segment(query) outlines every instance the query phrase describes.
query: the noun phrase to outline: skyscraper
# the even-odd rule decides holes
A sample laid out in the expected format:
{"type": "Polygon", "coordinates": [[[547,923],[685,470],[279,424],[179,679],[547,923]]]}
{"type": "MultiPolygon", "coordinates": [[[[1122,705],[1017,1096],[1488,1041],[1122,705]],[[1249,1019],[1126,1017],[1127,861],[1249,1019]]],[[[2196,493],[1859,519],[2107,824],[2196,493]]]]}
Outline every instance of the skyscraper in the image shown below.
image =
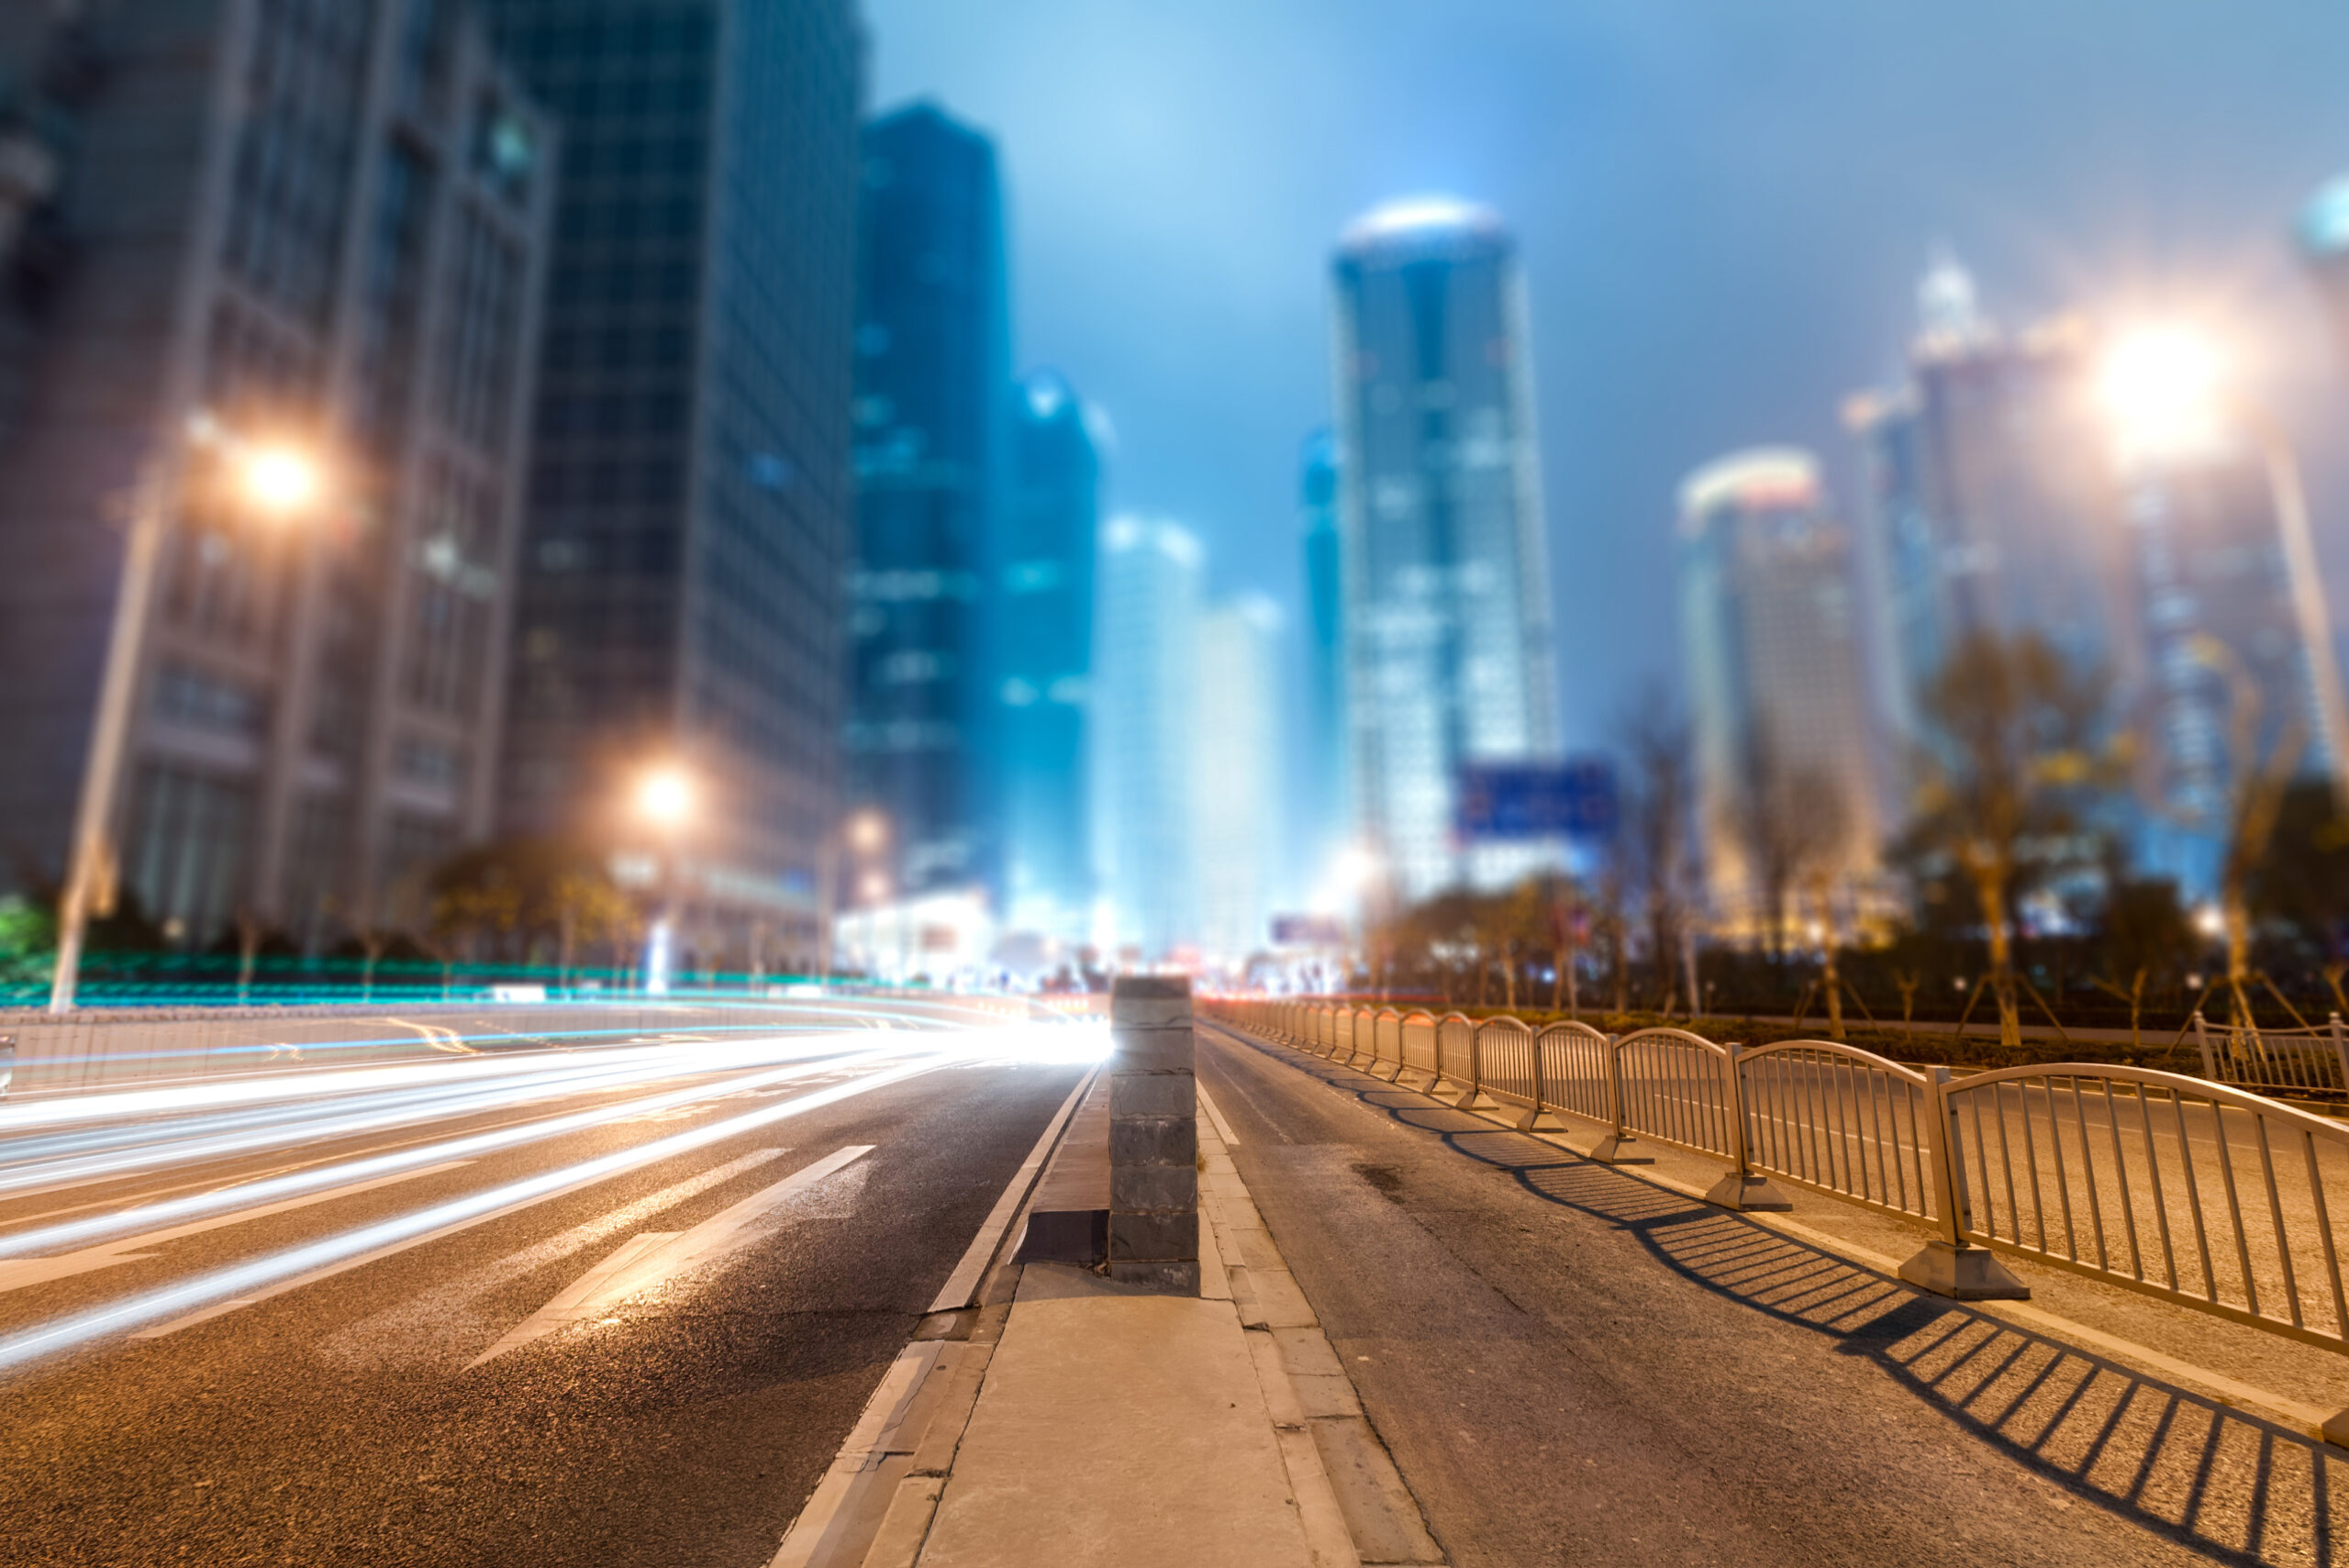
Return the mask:
{"type": "Polygon", "coordinates": [[[926,103],[880,118],[865,130],[856,339],[857,560],[852,581],[853,697],[847,732],[854,797],[889,816],[899,852],[899,879],[906,892],[996,882],[999,848],[994,728],[1000,684],[991,671],[985,584],[1006,562],[996,559],[1010,374],[1002,223],[995,152],[989,139],[926,103]]]}
{"type": "Polygon", "coordinates": [[[663,6],[609,0],[490,0],[502,40],[565,128],[558,238],[543,349],[502,817],[511,831],[569,831],[625,844],[629,777],[653,762],[680,761],[696,774],[699,808],[674,851],[684,965],[749,963],[751,951],[805,963],[823,951],[829,927],[824,873],[839,816],[842,608],[852,505],[848,456],[861,39],[851,0],[713,0],[663,6]]]}
{"type": "Polygon", "coordinates": [[[1100,469],[1108,426],[1053,371],[1030,373],[1017,392],[1011,420],[1010,473],[996,570],[996,673],[1007,917],[1013,928],[1078,940],[1088,931],[1093,896],[1087,741],[1093,662],[1095,566],[1099,521],[1100,469]]]}
{"type": "Polygon", "coordinates": [[[1823,874],[1845,893],[1874,866],[1876,818],[1848,535],[1828,517],[1816,462],[1807,451],[1762,448],[1728,456],[1692,473],[1681,489],[1678,573],[1685,660],[1689,684],[1709,893],[1716,913],[1734,930],[1759,931],[1777,914],[1767,902],[1807,894],[1772,880],[1823,874]]]}
{"type": "Polygon", "coordinates": [[[100,804],[121,882],[168,936],[188,945],[275,928],[312,945],[417,915],[418,882],[439,858],[491,826],[538,278],[549,223],[551,128],[495,59],[469,10],[454,5],[196,4],[161,7],[7,6],[0,17],[0,78],[14,88],[0,201],[0,528],[10,566],[0,584],[1,877],[58,878],[85,775],[111,627],[131,616],[141,629],[118,786],[100,804]],[[271,441],[307,450],[325,476],[314,503],[271,518],[233,481],[245,457],[271,441]],[[161,540],[146,613],[123,600],[126,534],[161,540]]]}
{"type": "Polygon", "coordinates": [[[1381,206],[1345,231],[1333,267],[1341,598],[1349,733],[1359,830],[1397,895],[1414,901],[1464,880],[1494,883],[1527,868],[1525,851],[1502,846],[1464,853],[1453,834],[1457,770],[1465,762],[1554,757],[1559,747],[1557,698],[1525,297],[1513,240],[1491,211],[1444,199],[1381,206]]]}
{"type": "Polygon", "coordinates": [[[2015,336],[2001,332],[1980,309],[1971,276],[1946,258],[1932,266],[1918,288],[1920,322],[1904,385],[1851,400],[1845,420],[1862,442],[1865,474],[1863,516],[1878,638],[1886,654],[1876,698],[1895,737],[1917,733],[1919,696],[1954,647],[1969,634],[2037,632],[2080,666],[2123,673],[2133,646],[2104,440],[2086,394],[2087,339],[2076,323],[2059,320],[2015,336]]]}
{"type": "Polygon", "coordinates": [[[1235,967],[1268,945],[1268,923],[1283,840],[1281,806],[1287,754],[1283,747],[1278,680],[1279,610],[1262,595],[1243,595],[1208,608],[1200,620],[1193,797],[1201,954],[1208,962],[1235,967]]]}
{"type": "Polygon", "coordinates": [[[2329,182],[2312,195],[2302,209],[2296,230],[2301,259],[2317,287],[2344,356],[2349,354],[2349,174],[2329,182]]]}
{"type": "Polygon", "coordinates": [[[1195,535],[1169,521],[1120,516],[1103,528],[1098,569],[1095,709],[1097,861],[1105,892],[1108,946],[1136,951],[1147,962],[1165,959],[1197,941],[1197,859],[1195,800],[1203,551],[1195,535]]]}
{"type": "Polygon", "coordinates": [[[1326,881],[1352,829],[1341,610],[1342,580],[1338,497],[1340,470],[1331,433],[1322,429],[1308,439],[1302,455],[1300,486],[1306,619],[1308,742],[1302,758],[1304,806],[1292,873],[1297,884],[1309,892],[1326,881]]]}

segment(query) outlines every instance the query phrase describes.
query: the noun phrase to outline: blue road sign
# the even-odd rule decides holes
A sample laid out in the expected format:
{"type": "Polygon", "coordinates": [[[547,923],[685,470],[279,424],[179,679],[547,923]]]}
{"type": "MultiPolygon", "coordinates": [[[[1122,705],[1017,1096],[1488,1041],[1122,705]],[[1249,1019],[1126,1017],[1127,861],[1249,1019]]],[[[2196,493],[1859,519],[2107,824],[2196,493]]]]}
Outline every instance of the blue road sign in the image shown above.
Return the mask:
{"type": "Polygon", "coordinates": [[[1456,783],[1455,828],[1464,840],[1508,841],[1564,837],[1583,840],[1604,840],[1615,833],[1619,818],[1619,793],[1613,763],[1602,757],[1584,757],[1555,762],[1472,763],[1462,767],[1456,783]]]}

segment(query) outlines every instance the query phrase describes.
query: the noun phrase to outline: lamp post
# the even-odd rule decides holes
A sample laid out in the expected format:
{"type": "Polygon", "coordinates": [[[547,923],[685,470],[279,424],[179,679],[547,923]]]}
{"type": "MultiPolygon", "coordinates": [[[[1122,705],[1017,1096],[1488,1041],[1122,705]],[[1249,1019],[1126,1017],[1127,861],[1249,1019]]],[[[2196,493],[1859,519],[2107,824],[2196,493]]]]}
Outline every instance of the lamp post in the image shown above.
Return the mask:
{"type": "Polygon", "coordinates": [[[644,972],[644,989],[648,995],[668,995],[680,912],[679,846],[682,834],[695,809],[697,794],[693,777],[681,766],[668,762],[648,769],[638,780],[634,802],[638,817],[662,839],[661,911],[650,933],[644,972]]]}
{"type": "Polygon", "coordinates": [[[2316,553],[2300,465],[2288,435],[2269,411],[2227,378],[2214,345],[2189,330],[2166,327],[2141,329],[2118,340],[2104,364],[2099,389],[2115,430],[2128,449],[2154,457],[2173,455],[2210,438],[2224,422],[2249,437],[2258,450],[2285,557],[2295,622],[2308,662],[2337,812],[2349,817],[2349,706],[2332,642],[2329,608],[2316,553]]]}
{"type": "Polygon", "coordinates": [[[89,918],[110,906],[118,867],[112,827],[170,516],[188,448],[213,453],[224,462],[232,492],[244,506],[265,518],[285,521],[316,506],[328,487],[325,470],[315,454],[292,443],[240,438],[206,414],[191,420],[182,439],[156,461],[144,482],[129,531],[89,747],[83,773],[65,880],[59,906],[58,940],[49,1011],[61,1015],[73,1009],[89,918]]]}

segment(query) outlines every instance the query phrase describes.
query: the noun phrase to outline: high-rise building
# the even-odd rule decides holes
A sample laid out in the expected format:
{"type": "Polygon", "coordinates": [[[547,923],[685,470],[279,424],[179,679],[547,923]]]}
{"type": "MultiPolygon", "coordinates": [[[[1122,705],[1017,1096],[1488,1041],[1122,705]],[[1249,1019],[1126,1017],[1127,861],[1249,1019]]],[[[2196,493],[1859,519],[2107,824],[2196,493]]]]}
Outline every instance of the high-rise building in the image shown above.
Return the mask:
{"type": "Polygon", "coordinates": [[[991,670],[985,584],[1007,563],[996,556],[1010,382],[1004,247],[996,155],[988,138],[926,103],[882,117],[865,130],[856,339],[857,560],[851,582],[853,693],[847,735],[854,796],[891,818],[904,891],[996,884],[999,851],[994,723],[1000,683],[991,670]]]}
{"type": "Polygon", "coordinates": [[[197,0],[170,6],[0,7],[0,529],[10,568],[0,584],[1,877],[60,878],[85,774],[111,628],[125,615],[126,538],[161,539],[106,828],[120,883],[167,935],[190,946],[272,928],[314,945],[417,916],[420,881],[447,852],[491,828],[539,279],[551,210],[551,128],[496,61],[469,9],[456,5],[197,0]],[[309,503],[265,517],[234,476],[253,452],[278,441],[306,449],[322,480],[309,503]]]}
{"type": "Polygon", "coordinates": [[[996,667],[1006,916],[1012,928],[1080,941],[1088,933],[1093,901],[1087,740],[1093,664],[1095,568],[1106,423],[1055,372],[1041,371],[1025,377],[1013,403],[1008,483],[996,571],[996,667]]]}
{"type": "Polygon", "coordinates": [[[1769,909],[1770,898],[1809,897],[1809,887],[1771,886],[1773,878],[1825,876],[1843,897],[1874,868],[1877,822],[1848,534],[1829,517],[1816,462],[1808,452],[1762,448],[1728,456],[1691,474],[1680,493],[1678,569],[1684,653],[1689,684],[1708,890],[1716,914],[1731,931],[1757,932],[1786,908],[1769,909]]]}
{"type": "Polygon", "coordinates": [[[2144,721],[2138,784],[2146,816],[2135,834],[2141,858],[2198,896],[2215,891],[2239,786],[2254,773],[2286,763],[2297,771],[2319,772],[2328,757],[2310,657],[2295,611],[2289,567],[2259,454],[2216,431],[2208,448],[2154,458],[2124,451],[2120,458],[2119,487],[2143,640],[2136,662],[2143,679],[2121,700],[2144,721]]]}
{"type": "Polygon", "coordinates": [[[1339,471],[1335,442],[1325,429],[1308,438],[1302,454],[1300,491],[1306,618],[1308,742],[1303,754],[1303,810],[1292,877],[1308,894],[1327,882],[1351,832],[1350,751],[1346,724],[1341,595],[1342,583],[1338,498],[1339,471]]]}
{"type": "Polygon", "coordinates": [[[1524,286],[1512,238],[1490,210],[1447,200],[1417,200],[1377,208],[1345,232],[1333,266],[1342,637],[1357,829],[1397,896],[1414,901],[1464,881],[1495,883],[1531,868],[1526,851],[1508,845],[1463,851],[1453,834],[1457,774],[1464,763],[1549,758],[1559,751],[1559,718],[1524,286]]]}
{"type": "Polygon", "coordinates": [[[1971,275],[1946,258],[1931,268],[1919,288],[1920,326],[1904,385],[1851,400],[1845,420],[1863,443],[1865,548],[1882,660],[1874,697],[1898,746],[1919,732],[1918,699],[1955,645],[1969,634],[2037,632],[2079,666],[2122,673],[2133,646],[2106,453],[2086,388],[2087,340],[2077,325],[2061,320],[2016,336],[2000,332],[1980,309],[1971,275]]]}
{"type": "Polygon", "coordinates": [[[1195,795],[1203,551],[1196,537],[1173,522],[1120,516],[1102,530],[1098,569],[1095,703],[1096,857],[1105,894],[1104,947],[1155,962],[1192,947],[1198,938],[1195,795]]]}
{"type": "Polygon", "coordinates": [[[2298,240],[2302,260],[2319,291],[2343,353],[2349,355],[2349,175],[2343,175],[2322,185],[2302,207],[2298,225],[2298,240]]]}
{"type": "Polygon", "coordinates": [[[505,49],[564,125],[558,237],[543,344],[502,816],[509,831],[578,833],[626,845],[630,778],[654,762],[682,762],[696,778],[697,813],[671,851],[682,967],[814,961],[829,940],[829,863],[840,814],[842,612],[852,500],[849,466],[861,36],[851,0],[712,0],[660,6],[609,0],[487,0],[505,49]]]}
{"type": "Polygon", "coordinates": [[[1288,752],[1281,744],[1278,657],[1281,619],[1277,606],[1262,595],[1243,595],[1211,607],[1200,617],[1193,807],[1201,954],[1208,963],[1238,967],[1269,944],[1268,922],[1284,840],[1281,806],[1288,752]]]}

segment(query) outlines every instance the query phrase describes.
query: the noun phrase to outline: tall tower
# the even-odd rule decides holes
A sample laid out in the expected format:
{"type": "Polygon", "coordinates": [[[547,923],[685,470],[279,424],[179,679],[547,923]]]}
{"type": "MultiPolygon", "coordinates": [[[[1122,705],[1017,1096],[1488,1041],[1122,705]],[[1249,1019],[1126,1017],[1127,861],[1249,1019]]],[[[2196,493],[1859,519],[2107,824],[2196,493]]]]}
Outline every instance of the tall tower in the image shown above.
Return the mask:
{"type": "Polygon", "coordinates": [[[2304,263],[2319,291],[2344,355],[2349,355],[2349,174],[2327,183],[2311,195],[2301,210],[2297,228],[2298,245],[2304,263]]]}
{"type": "Polygon", "coordinates": [[[1280,852],[1283,783],[1277,655],[1280,618],[1277,606],[1262,595],[1244,595],[1213,606],[1202,617],[1197,695],[1199,708],[1194,762],[1197,869],[1202,955],[1208,962],[1235,968],[1264,948],[1280,852]]]}
{"type": "Polygon", "coordinates": [[[2020,334],[2004,334],[1980,311],[1970,275],[1945,257],[1932,266],[1918,289],[1919,329],[1910,348],[1909,376],[1899,387],[1851,399],[1844,415],[1863,448],[1865,548],[1887,667],[1876,695],[1892,733],[1904,739],[1917,732],[1919,696],[1958,641],[1976,632],[2036,632],[2080,665],[2127,673],[2134,656],[2124,547],[2116,528],[2105,439],[2096,428],[2087,390],[2087,342],[2077,324],[2061,319],[2020,334]]]}
{"type": "Polygon", "coordinates": [[[1827,517],[1816,461],[1806,451],[1763,448],[1733,454],[1698,470],[1685,482],[1680,495],[1678,573],[1685,658],[1690,684],[1701,830],[1712,906],[1736,929],[1758,932],[1771,916],[1765,898],[1805,890],[1769,887],[1768,858],[1800,859],[1847,886],[1874,865],[1876,817],[1847,533],[1827,517]]]}
{"type": "Polygon", "coordinates": [[[1399,203],[1372,211],[1344,232],[1333,267],[1341,602],[1349,728],[1360,834],[1382,863],[1391,894],[1412,902],[1464,881],[1493,884],[1530,867],[1523,850],[1462,851],[1453,834],[1457,773],[1464,763],[1554,757],[1559,748],[1557,697],[1525,296],[1513,241],[1493,212],[1440,198],[1399,203]]]}
{"type": "Polygon", "coordinates": [[[991,670],[985,585],[994,568],[1010,381],[1003,237],[996,156],[989,139],[926,103],[878,119],[865,130],[856,346],[857,562],[852,580],[852,709],[847,733],[855,798],[887,814],[898,849],[900,884],[908,893],[996,883],[999,848],[994,784],[997,680],[991,670]]]}
{"type": "Polygon", "coordinates": [[[849,417],[861,37],[851,0],[718,0],[655,7],[613,0],[487,0],[506,48],[563,122],[559,243],[544,339],[502,811],[507,829],[626,841],[630,780],[652,761],[681,762],[696,775],[697,816],[675,851],[681,966],[749,967],[753,949],[807,964],[827,949],[829,911],[823,873],[839,818],[841,606],[851,516],[849,417]]]}
{"type": "Polygon", "coordinates": [[[1305,622],[1308,740],[1304,758],[1304,810],[1292,872],[1296,884],[1309,895],[1331,876],[1334,863],[1351,830],[1350,751],[1346,719],[1341,598],[1343,585],[1338,499],[1339,466],[1332,433],[1321,429],[1306,440],[1300,468],[1300,503],[1307,617],[1305,622]]]}
{"type": "Polygon", "coordinates": [[[0,18],[0,77],[13,94],[0,150],[0,529],[10,568],[0,579],[0,883],[62,873],[124,581],[127,505],[161,528],[161,550],[106,831],[127,895],[175,941],[202,946],[237,921],[314,946],[418,917],[422,877],[491,826],[540,281],[550,217],[551,124],[498,61],[470,8],[440,5],[282,6],[194,0],[168,7],[11,6],[0,18]],[[229,481],[239,444],[291,439],[317,452],[328,477],[317,504],[290,517],[261,515],[229,481]]]}
{"type": "Polygon", "coordinates": [[[1087,745],[1093,666],[1094,605],[1102,457],[1108,425],[1054,371],[1030,373],[1016,392],[1011,416],[1010,472],[996,569],[996,669],[1006,914],[1013,928],[1080,941],[1087,932],[1093,897],[1087,745]]]}
{"type": "Polygon", "coordinates": [[[1173,522],[1121,516],[1102,530],[1099,562],[1096,712],[1097,860],[1104,884],[1110,948],[1135,951],[1145,962],[1167,959],[1197,940],[1195,782],[1199,761],[1197,740],[1203,552],[1197,537],[1173,522]]]}

